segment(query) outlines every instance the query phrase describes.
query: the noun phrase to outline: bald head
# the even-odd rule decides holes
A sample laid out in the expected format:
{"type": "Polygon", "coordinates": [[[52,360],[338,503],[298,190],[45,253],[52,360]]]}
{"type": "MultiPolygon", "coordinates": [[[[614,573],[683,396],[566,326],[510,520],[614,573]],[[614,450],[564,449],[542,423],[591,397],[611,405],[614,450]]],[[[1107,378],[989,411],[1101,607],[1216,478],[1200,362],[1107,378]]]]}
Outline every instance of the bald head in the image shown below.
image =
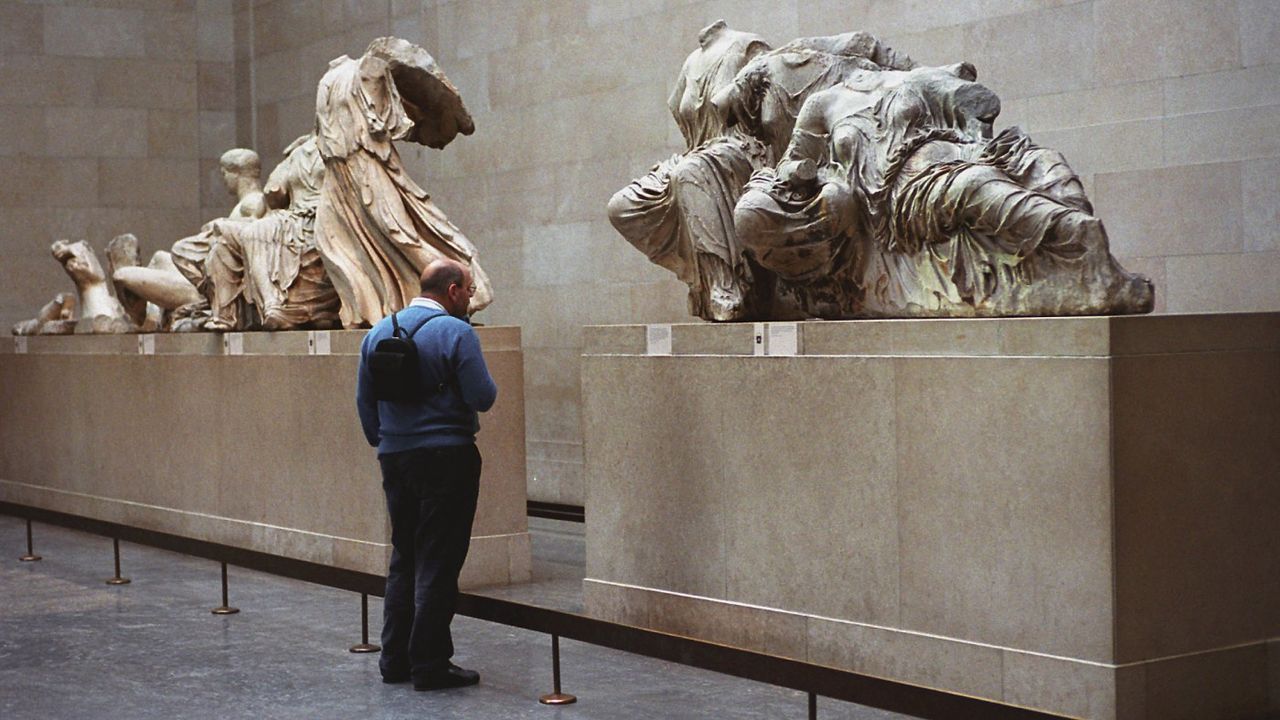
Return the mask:
{"type": "Polygon", "coordinates": [[[438,296],[443,296],[447,294],[449,286],[454,284],[463,285],[465,269],[460,263],[447,259],[437,259],[430,262],[423,270],[420,276],[420,287],[423,295],[438,296]]]}
{"type": "Polygon", "coordinates": [[[466,316],[473,292],[469,269],[464,265],[456,261],[442,258],[431,261],[423,270],[420,276],[421,295],[437,301],[451,314],[460,317],[466,316]]]}

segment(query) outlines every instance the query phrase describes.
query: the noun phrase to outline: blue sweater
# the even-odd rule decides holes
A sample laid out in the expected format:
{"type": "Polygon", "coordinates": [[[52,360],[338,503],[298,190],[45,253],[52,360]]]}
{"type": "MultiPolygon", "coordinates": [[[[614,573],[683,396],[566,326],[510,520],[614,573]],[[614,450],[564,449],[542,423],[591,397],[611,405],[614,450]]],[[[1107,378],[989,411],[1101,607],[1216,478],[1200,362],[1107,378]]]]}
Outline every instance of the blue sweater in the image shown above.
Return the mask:
{"type": "Polygon", "coordinates": [[[377,447],[379,456],[416,448],[460,445],[474,442],[479,425],[477,413],[491,409],[498,390],[487,369],[476,332],[468,323],[433,308],[411,306],[397,313],[397,321],[406,331],[413,331],[429,317],[434,318],[414,334],[413,339],[418,348],[420,368],[427,386],[446,383],[445,392],[431,394],[421,402],[401,402],[377,401],[373,396],[373,387],[367,359],[378,342],[392,335],[391,317],[382,319],[367,334],[362,344],[358,373],[356,401],[363,430],[370,445],[377,447]]]}

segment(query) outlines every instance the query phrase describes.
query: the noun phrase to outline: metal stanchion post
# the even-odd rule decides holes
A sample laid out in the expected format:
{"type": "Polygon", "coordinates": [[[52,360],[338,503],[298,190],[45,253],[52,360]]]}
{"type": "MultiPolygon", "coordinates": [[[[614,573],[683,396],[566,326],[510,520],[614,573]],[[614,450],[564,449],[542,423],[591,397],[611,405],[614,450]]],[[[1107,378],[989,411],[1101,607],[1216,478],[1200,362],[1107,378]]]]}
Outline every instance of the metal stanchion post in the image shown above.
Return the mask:
{"type": "Polygon", "coordinates": [[[122,585],[129,584],[132,580],[121,576],[119,539],[113,538],[114,563],[115,575],[104,582],[109,585],[122,585]]]}
{"type": "Polygon", "coordinates": [[[817,697],[815,693],[809,691],[808,696],[808,714],[809,720],[817,720],[817,697]]]}
{"type": "Polygon", "coordinates": [[[221,577],[222,605],[211,610],[211,613],[217,615],[228,615],[240,612],[238,608],[229,606],[228,592],[227,566],[226,562],[221,562],[221,577]]]}
{"type": "Polygon", "coordinates": [[[26,554],[19,557],[18,560],[22,562],[29,562],[40,561],[42,557],[34,554],[33,550],[32,527],[32,522],[28,517],[26,520],[26,532],[27,550],[26,554]]]}
{"type": "Polygon", "coordinates": [[[548,705],[565,705],[577,702],[576,696],[562,693],[561,688],[560,656],[559,649],[559,638],[558,634],[552,634],[553,693],[540,697],[539,702],[548,705]]]}
{"type": "Polygon", "coordinates": [[[380,646],[369,643],[368,622],[368,597],[367,593],[361,593],[362,633],[362,639],[361,643],[350,647],[349,651],[353,653],[372,653],[381,651],[380,646]]]}

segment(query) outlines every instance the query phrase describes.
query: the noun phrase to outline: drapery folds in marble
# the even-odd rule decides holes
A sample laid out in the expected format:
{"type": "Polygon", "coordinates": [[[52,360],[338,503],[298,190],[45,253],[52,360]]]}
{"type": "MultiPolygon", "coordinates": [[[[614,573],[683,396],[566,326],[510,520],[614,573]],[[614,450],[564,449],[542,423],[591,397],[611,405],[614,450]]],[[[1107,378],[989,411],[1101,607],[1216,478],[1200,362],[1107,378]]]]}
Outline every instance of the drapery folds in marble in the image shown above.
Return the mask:
{"type": "Polygon", "coordinates": [[[324,161],[326,175],[317,211],[316,244],[324,265],[342,301],[341,322],[346,327],[369,325],[404,306],[419,293],[418,274],[433,258],[445,257],[469,264],[476,289],[470,309],[474,314],[493,300],[489,280],[477,261],[475,247],[406,172],[393,141],[405,139],[441,148],[458,133],[469,134],[475,128],[455,90],[425,50],[397,38],[380,38],[371,44],[366,54],[355,60],[345,55],[332,61],[317,90],[317,147],[324,161]]]}

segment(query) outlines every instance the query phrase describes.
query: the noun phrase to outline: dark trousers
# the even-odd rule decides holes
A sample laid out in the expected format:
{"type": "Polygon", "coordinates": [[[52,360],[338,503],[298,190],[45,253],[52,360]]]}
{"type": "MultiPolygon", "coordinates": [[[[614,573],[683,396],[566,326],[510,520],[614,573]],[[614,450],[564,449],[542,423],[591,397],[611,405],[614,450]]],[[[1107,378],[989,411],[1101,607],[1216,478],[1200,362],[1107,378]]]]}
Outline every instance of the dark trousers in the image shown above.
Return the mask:
{"type": "Polygon", "coordinates": [[[474,444],[431,449],[423,448],[380,456],[383,481],[392,528],[392,552],[386,584],[380,665],[383,676],[403,676],[410,673],[415,680],[447,667],[454,651],[449,627],[455,611],[458,592],[457,581],[468,550],[478,493],[482,459],[474,444]]]}

